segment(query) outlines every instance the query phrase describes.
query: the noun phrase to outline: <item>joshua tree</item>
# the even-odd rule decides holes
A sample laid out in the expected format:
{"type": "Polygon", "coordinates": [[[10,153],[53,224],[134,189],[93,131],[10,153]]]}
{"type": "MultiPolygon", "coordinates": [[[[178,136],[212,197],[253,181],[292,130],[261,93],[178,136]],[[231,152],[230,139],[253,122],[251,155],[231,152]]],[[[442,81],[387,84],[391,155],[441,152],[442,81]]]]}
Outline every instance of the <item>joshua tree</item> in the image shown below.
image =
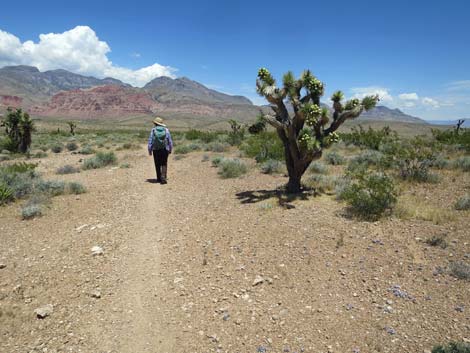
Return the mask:
{"type": "Polygon", "coordinates": [[[459,134],[461,127],[464,123],[465,121],[465,119],[459,119],[456,124],[455,130],[457,135],[458,134],[459,134]]]}
{"type": "Polygon", "coordinates": [[[22,111],[21,109],[13,110],[9,108],[7,112],[6,118],[1,125],[5,127],[5,130],[8,137],[9,141],[8,145],[11,146],[12,152],[17,152],[26,153],[30,146],[32,142],[32,133],[35,129],[34,124],[30,117],[28,113],[22,111]]]}
{"type": "Polygon", "coordinates": [[[323,149],[340,140],[335,131],[347,120],[356,118],[365,110],[373,108],[379,100],[378,96],[366,96],[362,100],[352,99],[343,104],[344,94],[340,91],[334,92],[331,98],[333,105],[333,111],[331,115],[328,109],[320,106],[320,98],[324,93],[324,84],[319,80],[308,70],[304,71],[300,78],[296,79],[290,70],[283,76],[283,88],[276,87],[276,80],[266,68],[261,68],[258,73],[257,90],[260,95],[266,98],[275,114],[264,116],[265,120],[276,129],[279,137],[283,142],[285,153],[285,158],[289,177],[287,192],[297,193],[301,191],[301,178],[312,161],[321,158],[323,149]],[[293,112],[289,113],[286,104],[287,100],[292,107],[293,112]]]}
{"type": "Polygon", "coordinates": [[[73,137],[75,134],[75,129],[77,126],[75,122],[71,121],[67,122],[67,124],[69,125],[70,131],[70,133],[73,137]]]}

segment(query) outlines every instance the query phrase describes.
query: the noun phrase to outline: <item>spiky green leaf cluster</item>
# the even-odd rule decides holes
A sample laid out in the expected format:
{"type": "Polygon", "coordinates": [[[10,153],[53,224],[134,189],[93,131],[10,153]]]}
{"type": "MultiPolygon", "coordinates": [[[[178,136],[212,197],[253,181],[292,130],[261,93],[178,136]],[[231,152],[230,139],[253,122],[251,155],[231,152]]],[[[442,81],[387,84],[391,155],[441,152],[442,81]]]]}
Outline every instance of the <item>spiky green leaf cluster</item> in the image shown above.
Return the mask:
{"type": "Polygon", "coordinates": [[[329,121],[329,112],[327,108],[322,108],[321,113],[321,119],[320,121],[322,126],[326,125],[329,121]]]}
{"type": "Polygon", "coordinates": [[[360,105],[360,100],[356,98],[355,98],[346,102],[345,106],[345,110],[352,110],[356,108],[360,105]]]}
{"type": "Polygon", "coordinates": [[[273,76],[271,74],[268,69],[264,68],[260,68],[258,72],[258,78],[268,85],[273,85],[275,84],[275,80],[273,76]]]}
{"type": "Polygon", "coordinates": [[[378,95],[374,95],[372,96],[367,96],[363,98],[362,103],[363,106],[366,111],[371,109],[374,108],[379,100],[379,99],[378,95]]]}
{"type": "Polygon", "coordinates": [[[323,139],[323,145],[324,147],[328,147],[335,143],[337,143],[339,140],[340,139],[338,134],[335,132],[333,132],[331,133],[323,139]]]}
{"type": "Polygon", "coordinates": [[[335,91],[331,97],[331,101],[339,103],[340,102],[344,99],[344,93],[341,91],[335,91]]]}
{"type": "Polygon", "coordinates": [[[315,139],[316,138],[312,136],[312,130],[308,128],[305,128],[300,131],[299,136],[299,143],[301,147],[302,148],[311,151],[320,149],[320,145],[319,141],[315,139]]]}
{"type": "Polygon", "coordinates": [[[319,117],[321,116],[322,112],[321,108],[317,105],[312,103],[307,103],[302,107],[302,111],[305,117],[305,122],[306,120],[307,125],[312,126],[316,125],[318,122],[319,117]]]}

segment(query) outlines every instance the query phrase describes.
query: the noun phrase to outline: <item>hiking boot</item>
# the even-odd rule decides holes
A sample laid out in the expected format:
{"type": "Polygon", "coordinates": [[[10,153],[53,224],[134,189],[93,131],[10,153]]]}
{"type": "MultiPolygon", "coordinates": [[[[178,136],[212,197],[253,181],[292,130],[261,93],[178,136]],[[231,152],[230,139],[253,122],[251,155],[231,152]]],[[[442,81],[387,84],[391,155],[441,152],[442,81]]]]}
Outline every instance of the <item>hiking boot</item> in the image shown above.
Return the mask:
{"type": "Polygon", "coordinates": [[[167,184],[167,167],[166,165],[161,167],[161,184],[167,184]]]}

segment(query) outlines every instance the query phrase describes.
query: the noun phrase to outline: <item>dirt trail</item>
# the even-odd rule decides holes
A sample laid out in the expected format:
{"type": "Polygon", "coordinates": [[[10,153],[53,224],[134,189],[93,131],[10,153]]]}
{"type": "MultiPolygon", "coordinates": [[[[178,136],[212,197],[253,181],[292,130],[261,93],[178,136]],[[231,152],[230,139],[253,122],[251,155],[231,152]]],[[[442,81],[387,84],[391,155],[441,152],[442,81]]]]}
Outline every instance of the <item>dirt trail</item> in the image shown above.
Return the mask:
{"type": "MultiPolygon", "coordinates": [[[[441,341],[469,339],[470,323],[468,313],[470,293],[467,282],[457,280],[444,271],[436,273],[436,268],[448,266],[448,259],[463,259],[469,252],[468,220],[463,216],[448,224],[436,225],[426,222],[386,219],[374,223],[360,222],[344,217],[343,206],[328,196],[291,200],[280,198],[275,189],[285,181],[284,177],[264,175],[254,169],[239,179],[221,179],[209,162],[201,162],[202,153],[193,153],[178,161],[170,158],[170,184],[163,186],[145,181],[154,176],[153,162],[142,149],[118,156],[132,165],[130,169],[111,168],[61,177],[84,182],[89,192],[78,197],[67,195],[56,198],[45,216],[29,222],[19,221],[15,207],[2,208],[0,261],[7,265],[0,274],[0,352],[170,353],[235,352],[423,352],[441,341]],[[419,240],[444,233],[449,233],[447,249],[429,247],[419,240]],[[34,318],[34,309],[47,303],[54,304],[54,313],[43,321],[34,318]],[[104,247],[103,256],[92,256],[89,249],[96,245],[104,247]],[[391,291],[397,284],[404,297],[398,297],[391,291]],[[100,292],[99,299],[89,294],[100,292]]],[[[57,156],[40,166],[46,178],[55,178],[53,171],[60,165],[78,163],[77,156],[57,156]]],[[[432,187],[421,191],[427,195],[449,195],[449,190],[432,187]]]]}

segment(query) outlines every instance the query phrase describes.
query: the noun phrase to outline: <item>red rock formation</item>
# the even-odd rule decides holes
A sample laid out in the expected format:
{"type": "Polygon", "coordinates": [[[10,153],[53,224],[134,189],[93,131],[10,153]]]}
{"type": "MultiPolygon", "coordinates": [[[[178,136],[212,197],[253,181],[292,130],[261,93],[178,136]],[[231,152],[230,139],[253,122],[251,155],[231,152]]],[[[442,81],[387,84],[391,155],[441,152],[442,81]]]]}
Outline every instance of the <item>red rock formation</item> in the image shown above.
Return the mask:
{"type": "Polygon", "coordinates": [[[5,107],[20,108],[22,104],[23,100],[21,97],[8,95],[0,95],[0,105],[5,107]]]}
{"type": "Polygon", "coordinates": [[[49,102],[41,106],[34,107],[31,112],[35,115],[87,119],[111,118],[120,119],[124,117],[129,117],[151,115],[154,113],[157,103],[153,101],[150,95],[144,92],[131,88],[119,86],[102,86],[84,90],[78,89],[60,92],[53,96],[49,102]]]}

